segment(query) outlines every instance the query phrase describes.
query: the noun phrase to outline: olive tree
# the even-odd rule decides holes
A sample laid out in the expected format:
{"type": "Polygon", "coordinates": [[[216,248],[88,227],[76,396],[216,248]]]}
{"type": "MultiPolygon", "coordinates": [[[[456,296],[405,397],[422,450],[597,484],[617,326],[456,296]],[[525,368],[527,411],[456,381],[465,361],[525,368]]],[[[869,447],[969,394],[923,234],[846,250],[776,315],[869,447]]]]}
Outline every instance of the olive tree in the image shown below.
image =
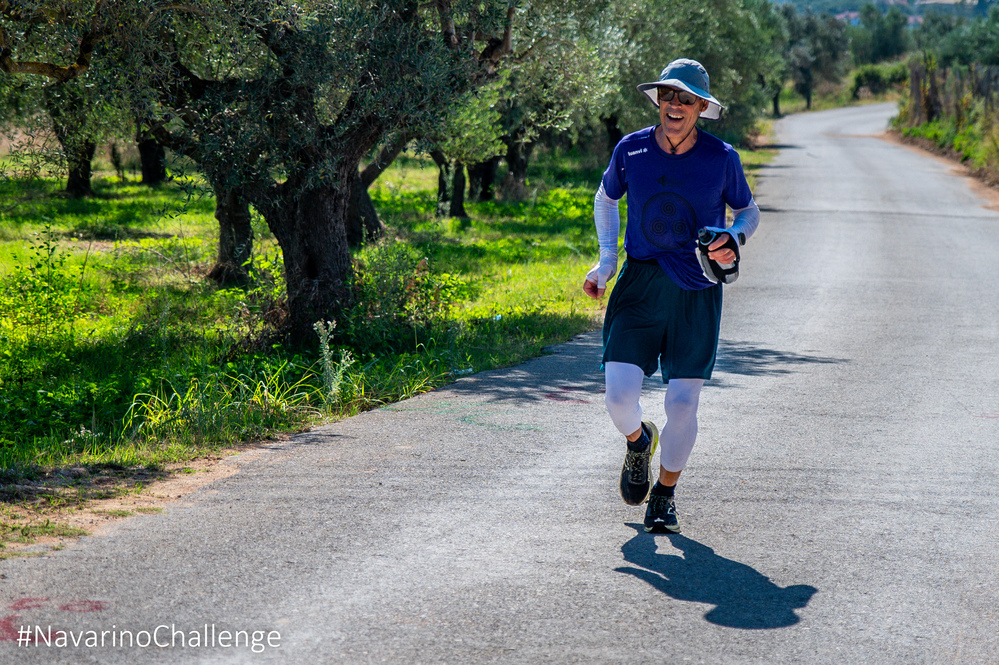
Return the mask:
{"type": "Polygon", "coordinates": [[[811,109],[813,90],[820,81],[837,82],[840,78],[849,53],[845,24],[831,15],[822,16],[811,13],[799,14],[792,4],[781,5],[781,10],[787,23],[789,35],[789,61],[795,88],[806,100],[806,108],[811,109]]]}
{"type": "Polygon", "coordinates": [[[91,164],[100,135],[107,126],[108,111],[95,96],[88,81],[95,50],[104,35],[108,12],[104,1],[67,0],[43,2],[25,0],[18,2],[0,1],[0,71],[12,76],[27,75],[48,81],[41,92],[42,105],[48,115],[49,127],[30,127],[30,116],[23,117],[24,129],[39,143],[51,129],[61,149],[59,154],[68,174],[66,192],[71,197],[91,196],[91,164]]]}
{"type": "Polygon", "coordinates": [[[134,111],[159,141],[192,159],[217,191],[228,191],[260,212],[283,250],[287,291],[288,329],[296,339],[311,336],[314,321],[339,319],[352,301],[352,270],[346,226],[355,198],[361,160],[388,137],[403,132],[427,133],[438,126],[450,105],[494,74],[498,62],[509,50],[513,5],[495,0],[422,3],[406,0],[284,2],[280,0],[200,0],[182,5],[164,2],[136,17],[130,28],[141,33],[134,50],[119,55],[134,111]]]}

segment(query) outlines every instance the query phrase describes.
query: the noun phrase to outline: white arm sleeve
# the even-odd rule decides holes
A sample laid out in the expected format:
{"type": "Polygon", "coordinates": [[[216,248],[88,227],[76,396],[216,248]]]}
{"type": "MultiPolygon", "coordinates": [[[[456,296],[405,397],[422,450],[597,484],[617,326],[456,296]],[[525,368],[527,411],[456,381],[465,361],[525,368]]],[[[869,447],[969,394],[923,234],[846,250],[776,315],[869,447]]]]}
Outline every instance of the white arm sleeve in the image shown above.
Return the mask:
{"type": "Polygon", "coordinates": [[[594,198],[594,219],[597,233],[599,248],[599,263],[588,272],[586,280],[597,284],[598,288],[606,288],[606,282],[616,274],[620,220],[618,202],[607,195],[602,182],[594,198]]]}
{"type": "Polygon", "coordinates": [[[755,231],[758,226],[760,217],[759,209],[755,201],[751,199],[749,206],[741,209],[733,209],[734,219],[732,226],[726,229],[742,247],[755,231]]]}

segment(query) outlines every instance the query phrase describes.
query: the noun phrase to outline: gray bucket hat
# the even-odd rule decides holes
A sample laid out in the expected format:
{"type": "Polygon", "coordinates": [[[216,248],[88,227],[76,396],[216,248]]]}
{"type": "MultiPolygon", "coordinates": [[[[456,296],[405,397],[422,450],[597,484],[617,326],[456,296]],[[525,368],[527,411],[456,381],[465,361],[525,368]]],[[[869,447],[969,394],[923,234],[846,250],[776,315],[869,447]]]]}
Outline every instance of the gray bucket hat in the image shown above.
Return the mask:
{"type": "Polygon", "coordinates": [[[721,111],[724,107],[709,93],[709,78],[705,69],[699,62],[688,59],[677,59],[667,65],[662,71],[658,81],[649,83],[644,83],[637,86],[638,90],[645,93],[655,106],[659,107],[657,87],[670,87],[686,91],[709,102],[708,107],[700,114],[701,118],[713,120],[719,119],[721,111]]]}

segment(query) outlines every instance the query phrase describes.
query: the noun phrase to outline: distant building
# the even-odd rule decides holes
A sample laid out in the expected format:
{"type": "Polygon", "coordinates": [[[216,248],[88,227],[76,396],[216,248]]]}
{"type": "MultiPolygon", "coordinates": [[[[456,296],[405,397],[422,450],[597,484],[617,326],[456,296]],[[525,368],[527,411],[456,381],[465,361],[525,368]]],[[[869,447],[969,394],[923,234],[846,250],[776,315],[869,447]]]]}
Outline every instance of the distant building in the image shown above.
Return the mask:
{"type": "Polygon", "coordinates": [[[835,15],[836,19],[849,25],[853,25],[855,26],[860,24],[860,16],[858,11],[848,11],[835,15]]]}

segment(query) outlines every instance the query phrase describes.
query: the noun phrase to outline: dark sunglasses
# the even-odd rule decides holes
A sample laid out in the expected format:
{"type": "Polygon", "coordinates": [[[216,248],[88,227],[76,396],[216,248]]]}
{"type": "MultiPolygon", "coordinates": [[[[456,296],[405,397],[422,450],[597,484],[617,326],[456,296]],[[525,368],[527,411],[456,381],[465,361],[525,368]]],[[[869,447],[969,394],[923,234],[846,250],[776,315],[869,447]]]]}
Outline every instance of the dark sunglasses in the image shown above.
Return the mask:
{"type": "Polygon", "coordinates": [[[694,105],[698,98],[690,93],[685,91],[680,91],[667,88],[659,88],[658,93],[658,98],[660,103],[665,102],[671,102],[676,95],[681,105],[690,106],[694,105]]]}

